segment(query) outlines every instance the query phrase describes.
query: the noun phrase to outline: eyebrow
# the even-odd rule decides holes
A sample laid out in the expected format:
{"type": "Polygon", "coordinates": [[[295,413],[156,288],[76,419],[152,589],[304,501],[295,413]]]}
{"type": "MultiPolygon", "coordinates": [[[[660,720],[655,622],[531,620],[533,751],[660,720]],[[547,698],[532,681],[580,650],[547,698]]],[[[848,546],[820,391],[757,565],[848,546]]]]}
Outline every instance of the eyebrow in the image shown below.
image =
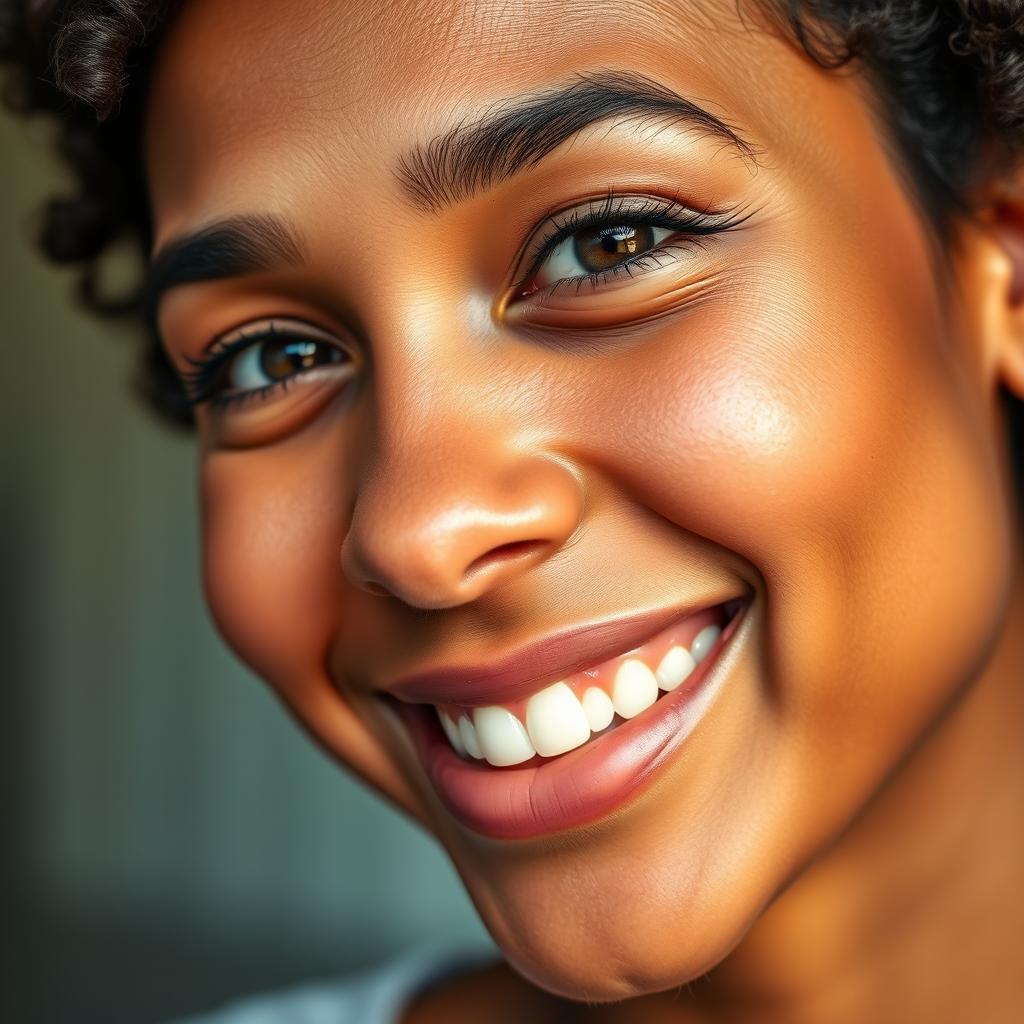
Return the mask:
{"type": "Polygon", "coordinates": [[[219,279],[287,266],[298,266],[305,262],[304,249],[299,236],[286,220],[276,215],[264,213],[235,215],[209,223],[164,245],[153,259],[143,281],[141,302],[143,316],[154,327],[159,300],[168,290],[179,285],[219,279]]]}
{"type": "Polygon", "coordinates": [[[574,83],[520,100],[504,101],[496,110],[471,123],[463,123],[423,145],[415,146],[400,159],[395,173],[407,195],[418,209],[434,213],[500,182],[539,162],[564,142],[591,125],[612,118],[625,119],[635,117],[662,121],[664,126],[682,125],[725,142],[745,158],[756,159],[757,149],[741,135],[739,129],[662,84],[639,73],[611,70],[577,74],[574,83]]]}
{"type": "MultiPolygon", "coordinates": [[[[638,73],[608,70],[578,74],[570,85],[507,102],[470,124],[464,123],[405,153],[394,170],[403,189],[415,208],[434,214],[535,164],[585,128],[611,118],[637,118],[660,120],[665,127],[679,124],[723,141],[744,157],[756,159],[757,152],[737,128],[665,86],[638,73]]],[[[163,294],[180,285],[221,279],[288,266],[299,266],[305,262],[304,248],[296,230],[279,215],[241,214],[210,222],[163,245],[152,259],[141,289],[141,313],[155,330],[157,309],[163,294]]]]}

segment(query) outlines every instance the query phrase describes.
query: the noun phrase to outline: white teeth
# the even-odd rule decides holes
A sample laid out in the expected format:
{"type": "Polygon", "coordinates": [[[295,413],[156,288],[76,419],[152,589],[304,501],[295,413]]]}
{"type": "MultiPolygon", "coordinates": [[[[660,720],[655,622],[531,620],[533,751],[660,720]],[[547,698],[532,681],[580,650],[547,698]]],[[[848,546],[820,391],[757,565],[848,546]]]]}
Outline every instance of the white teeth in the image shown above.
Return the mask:
{"type": "Polygon", "coordinates": [[[503,707],[494,706],[476,708],[473,716],[476,734],[484,756],[492,766],[508,766],[518,764],[530,759],[536,754],[526,730],[518,718],[503,707]]]}
{"type": "Polygon", "coordinates": [[[582,701],[582,706],[592,732],[600,732],[610,724],[614,716],[614,706],[605,691],[597,687],[590,687],[585,691],[582,701]]]}
{"type": "Polygon", "coordinates": [[[483,754],[478,739],[475,728],[468,717],[462,716],[459,721],[458,726],[461,739],[466,751],[475,759],[483,759],[483,754]]]}
{"type": "Polygon", "coordinates": [[[721,628],[715,625],[709,625],[700,631],[691,644],[691,653],[695,662],[700,663],[707,655],[721,634],[721,628]]]}
{"type": "Polygon", "coordinates": [[[694,658],[686,648],[677,645],[672,647],[665,655],[656,669],[655,673],[658,684],[662,690],[671,691],[678,687],[686,679],[696,666],[694,658]]]}
{"type": "Polygon", "coordinates": [[[576,748],[586,742],[590,736],[590,728],[582,706],[571,689],[563,682],[558,682],[532,696],[527,705],[527,719],[526,724],[530,739],[537,753],[545,757],[555,756],[576,748]]]}
{"type": "Polygon", "coordinates": [[[554,757],[579,747],[590,739],[592,733],[600,733],[611,725],[616,713],[623,719],[632,719],[657,701],[660,689],[667,692],[677,689],[707,656],[720,638],[722,631],[716,624],[702,629],[692,641],[689,650],[678,644],[667,650],[654,672],[637,657],[628,658],[619,665],[614,678],[611,697],[597,685],[587,688],[581,701],[563,680],[535,694],[527,702],[525,727],[518,717],[502,706],[477,707],[470,717],[462,714],[456,724],[448,714],[438,709],[439,722],[451,745],[460,756],[484,760],[497,768],[521,764],[535,756],[554,757]]]}
{"type": "Polygon", "coordinates": [[[620,665],[614,680],[612,698],[615,711],[623,718],[630,719],[652,705],[658,698],[658,683],[652,671],[639,659],[628,659],[620,665]]]}
{"type": "Polygon", "coordinates": [[[459,729],[448,715],[444,712],[438,709],[438,717],[443,730],[454,750],[461,756],[465,756],[467,751],[460,735],[459,729]]]}

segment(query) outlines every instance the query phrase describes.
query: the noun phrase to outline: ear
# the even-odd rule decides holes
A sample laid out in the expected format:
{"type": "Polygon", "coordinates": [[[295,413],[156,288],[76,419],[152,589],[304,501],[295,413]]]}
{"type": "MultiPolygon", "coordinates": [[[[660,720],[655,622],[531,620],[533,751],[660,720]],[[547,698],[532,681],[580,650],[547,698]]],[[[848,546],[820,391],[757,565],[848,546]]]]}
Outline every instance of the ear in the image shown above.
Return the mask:
{"type": "Polygon", "coordinates": [[[981,199],[974,231],[976,237],[967,245],[974,266],[968,276],[969,288],[980,291],[981,326],[986,352],[986,369],[1020,399],[1024,401],[1024,173],[1014,180],[991,185],[981,199]]]}

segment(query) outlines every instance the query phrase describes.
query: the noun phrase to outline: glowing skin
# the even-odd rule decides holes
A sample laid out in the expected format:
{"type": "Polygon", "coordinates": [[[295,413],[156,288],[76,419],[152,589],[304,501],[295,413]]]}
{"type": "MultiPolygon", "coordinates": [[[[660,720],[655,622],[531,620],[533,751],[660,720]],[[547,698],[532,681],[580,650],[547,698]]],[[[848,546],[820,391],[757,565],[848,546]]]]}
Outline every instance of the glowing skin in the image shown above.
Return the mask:
{"type": "Polygon", "coordinates": [[[164,42],[148,109],[147,156],[158,249],[180,234],[230,214],[273,213],[290,220],[303,243],[306,264],[173,289],[159,309],[164,344],[183,371],[215,336],[289,320],[331,337],[353,362],[318,366],[283,390],[229,408],[199,407],[205,589],[224,638],[271,685],[320,744],[443,842],[485,922],[515,969],[549,992],[605,1006],[563,1005],[501,968],[445,986],[415,1008],[412,1020],[451,1019],[452,1006],[539,1020],[904,1021],[1005,1020],[1020,1010],[1022,828],[1024,596],[996,391],[1001,381],[1024,395],[1024,314],[1010,299],[1019,286],[1009,213],[961,228],[949,278],[939,267],[926,225],[882,141],[860,80],[819,71],[795,48],[736,19],[734,3],[381,4],[210,0],[187,4],[164,42]],[[380,695],[398,678],[453,664],[486,663],[556,629],[690,602],[711,604],[753,595],[719,694],[692,734],[634,797],[588,825],[519,841],[484,839],[445,810],[403,725],[380,695]],[[415,208],[394,169],[413,146],[512,101],[606,69],[636,71],[698,103],[740,131],[753,158],[711,133],[651,118],[601,122],[514,176],[435,212],[415,208]],[[553,212],[599,202],[610,193],[748,214],[742,223],[604,288],[515,294],[517,258],[553,212]]]}

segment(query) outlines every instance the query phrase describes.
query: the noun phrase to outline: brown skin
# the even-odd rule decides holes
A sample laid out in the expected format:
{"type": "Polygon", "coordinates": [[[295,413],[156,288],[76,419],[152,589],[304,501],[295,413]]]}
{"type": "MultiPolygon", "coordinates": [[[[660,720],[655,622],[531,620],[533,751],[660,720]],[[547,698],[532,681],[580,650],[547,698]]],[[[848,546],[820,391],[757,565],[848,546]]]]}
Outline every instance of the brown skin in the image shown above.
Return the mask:
{"type": "MultiPolygon", "coordinates": [[[[146,153],[158,244],[224,214],[271,211],[291,219],[306,244],[307,266],[175,289],[159,311],[164,342],[179,367],[222,332],[271,317],[295,317],[335,336],[358,363],[354,386],[311,381],[233,411],[199,410],[205,587],[221,632],[327,750],[440,839],[509,964],[558,1000],[500,969],[455,981],[424,997],[410,1020],[476,1018],[500,1004],[512,1019],[859,1022],[1010,1020],[1024,1009],[1019,864],[1024,863],[1024,578],[997,395],[1001,381],[1024,396],[1024,312],[1019,305],[1022,204],[992,184],[978,224],[959,224],[947,267],[872,118],[863,81],[820,71],[792,45],[737,21],[733,3],[381,4],[207,0],[187,5],[164,44],[150,102],[146,153]],[[440,805],[401,726],[371,694],[400,676],[443,664],[482,661],[571,623],[745,591],[755,595],[730,679],[709,715],[642,795],[592,826],[525,842],[488,842],[460,827],[440,805]],[[615,323],[568,336],[500,314],[519,248],[548,214],[609,189],[749,207],[748,223],[679,258],[658,280],[700,295],[630,333],[664,288],[639,280],[620,290],[615,323]],[[760,150],[756,164],[699,133],[627,122],[588,130],[528,171],[436,215],[413,209],[393,172],[402,153],[496,101],[567,83],[578,70],[636,69],[723,116],[760,150]],[[524,539],[544,542],[512,557],[494,549],[524,539]]],[[[597,293],[568,308],[583,317],[597,293]]]]}

